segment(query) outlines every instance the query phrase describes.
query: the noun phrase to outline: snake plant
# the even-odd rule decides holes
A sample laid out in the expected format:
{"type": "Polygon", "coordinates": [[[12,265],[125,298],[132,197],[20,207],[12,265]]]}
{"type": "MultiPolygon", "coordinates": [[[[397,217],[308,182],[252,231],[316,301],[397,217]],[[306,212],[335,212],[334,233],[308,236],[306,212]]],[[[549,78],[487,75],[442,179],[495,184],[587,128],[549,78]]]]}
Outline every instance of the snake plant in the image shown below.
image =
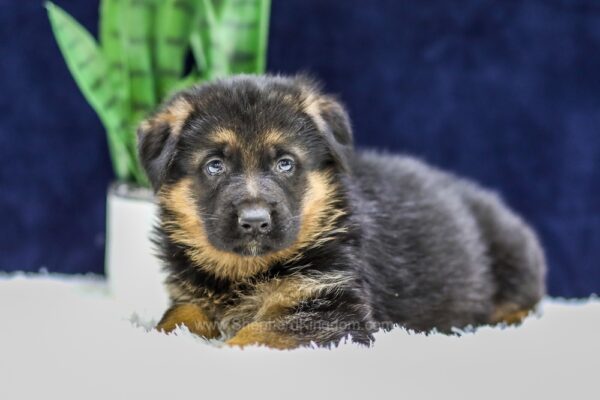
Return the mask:
{"type": "Polygon", "coordinates": [[[137,158],[135,130],[141,120],[173,91],[200,82],[238,73],[263,73],[265,69],[270,0],[100,0],[99,41],[61,8],[52,3],[46,4],[53,32],[68,67],[85,98],[97,113],[107,132],[109,149],[115,174],[118,180],[145,186],[149,185],[137,158]],[[191,52],[193,62],[185,62],[191,52]]]}

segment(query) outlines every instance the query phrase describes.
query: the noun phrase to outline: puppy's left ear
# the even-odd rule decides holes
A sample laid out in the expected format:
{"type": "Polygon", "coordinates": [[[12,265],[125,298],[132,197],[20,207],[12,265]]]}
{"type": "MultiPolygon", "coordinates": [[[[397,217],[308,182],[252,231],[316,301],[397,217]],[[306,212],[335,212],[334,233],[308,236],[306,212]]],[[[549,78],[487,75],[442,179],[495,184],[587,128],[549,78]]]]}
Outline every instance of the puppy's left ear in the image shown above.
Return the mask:
{"type": "Polygon", "coordinates": [[[349,117],[345,109],[339,101],[330,96],[322,95],[318,97],[316,110],[318,115],[315,119],[319,128],[325,136],[334,160],[343,171],[350,171],[349,159],[353,152],[353,137],[351,125],[349,117]]]}
{"type": "Polygon", "coordinates": [[[170,170],[177,151],[177,146],[183,125],[191,113],[192,108],[189,102],[182,98],[178,98],[166,103],[158,112],[141,123],[137,132],[139,158],[155,192],[158,191],[164,182],[170,170]]]}
{"type": "Polygon", "coordinates": [[[353,151],[353,137],[351,125],[349,117],[344,107],[338,100],[331,96],[320,94],[320,85],[315,81],[305,76],[297,76],[296,81],[302,89],[304,97],[303,102],[304,111],[310,116],[325,139],[334,161],[338,167],[345,171],[349,171],[349,159],[353,151]]]}

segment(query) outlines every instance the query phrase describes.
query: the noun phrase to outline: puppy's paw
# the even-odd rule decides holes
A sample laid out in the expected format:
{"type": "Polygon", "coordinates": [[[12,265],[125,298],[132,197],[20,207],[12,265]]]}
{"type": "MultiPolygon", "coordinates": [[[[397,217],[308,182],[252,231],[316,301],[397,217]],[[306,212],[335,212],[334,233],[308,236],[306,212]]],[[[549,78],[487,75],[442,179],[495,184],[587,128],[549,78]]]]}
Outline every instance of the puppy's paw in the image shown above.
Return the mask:
{"type": "Polygon", "coordinates": [[[190,303],[175,305],[168,309],[155,329],[167,333],[171,332],[181,325],[185,325],[191,332],[209,339],[215,338],[219,336],[219,331],[216,325],[204,312],[198,305],[190,303]]]}
{"type": "Polygon", "coordinates": [[[290,336],[270,330],[265,324],[255,322],[247,325],[243,328],[232,338],[225,343],[230,346],[244,347],[252,345],[263,346],[280,350],[297,348],[300,345],[297,340],[290,336]]]}
{"type": "Polygon", "coordinates": [[[530,309],[525,309],[521,308],[517,305],[513,304],[504,304],[506,305],[499,306],[494,312],[491,318],[491,322],[494,324],[498,324],[503,323],[509,325],[518,325],[522,323],[525,318],[531,314],[532,310],[530,309]]]}

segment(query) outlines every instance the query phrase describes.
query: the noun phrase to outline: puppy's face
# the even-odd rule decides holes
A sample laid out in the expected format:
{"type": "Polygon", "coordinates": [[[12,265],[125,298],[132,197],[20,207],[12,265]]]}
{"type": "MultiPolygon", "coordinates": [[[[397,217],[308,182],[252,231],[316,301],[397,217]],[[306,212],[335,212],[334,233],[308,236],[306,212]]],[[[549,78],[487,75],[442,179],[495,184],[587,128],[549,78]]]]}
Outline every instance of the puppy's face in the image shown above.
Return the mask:
{"type": "Polygon", "coordinates": [[[303,79],[272,77],[239,77],[198,87],[179,93],[140,126],[139,135],[141,160],[166,212],[166,217],[175,228],[176,236],[187,236],[186,244],[195,246],[199,252],[222,252],[223,256],[262,257],[284,251],[305,238],[308,229],[320,229],[314,215],[323,212],[318,207],[329,207],[333,176],[347,169],[346,158],[351,150],[352,138],[347,117],[342,107],[335,101],[318,93],[315,86],[303,79]]]}

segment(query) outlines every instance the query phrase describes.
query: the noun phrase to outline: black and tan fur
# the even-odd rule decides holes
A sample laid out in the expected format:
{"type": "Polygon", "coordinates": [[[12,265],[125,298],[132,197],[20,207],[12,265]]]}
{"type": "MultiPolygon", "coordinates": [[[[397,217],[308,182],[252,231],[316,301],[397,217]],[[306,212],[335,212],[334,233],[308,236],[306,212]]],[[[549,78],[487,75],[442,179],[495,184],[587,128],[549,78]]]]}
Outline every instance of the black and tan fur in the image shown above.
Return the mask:
{"type": "Polygon", "coordinates": [[[343,107],[332,97],[322,94],[315,83],[302,77],[241,76],[195,87],[178,93],[139,127],[139,155],[158,197],[161,213],[157,239],[169,275],[166,283],[173,303],[157,328],[169,332],[181,323],[202,337],[223,339],[232,345],[261,344],[277,348],[290,348],[313,343],[324,345],[334,343],[349,335],[357,342],[370,344],[373,331],[398,324],[421,332],[436,329],[449,333],[453,327],[503,322],[516,323],[534,307],[544,293],[545,259],[534,233],[494,195],[473,184],[423,164],[413,158],[354,151],[349,120],[343,107]]]}

